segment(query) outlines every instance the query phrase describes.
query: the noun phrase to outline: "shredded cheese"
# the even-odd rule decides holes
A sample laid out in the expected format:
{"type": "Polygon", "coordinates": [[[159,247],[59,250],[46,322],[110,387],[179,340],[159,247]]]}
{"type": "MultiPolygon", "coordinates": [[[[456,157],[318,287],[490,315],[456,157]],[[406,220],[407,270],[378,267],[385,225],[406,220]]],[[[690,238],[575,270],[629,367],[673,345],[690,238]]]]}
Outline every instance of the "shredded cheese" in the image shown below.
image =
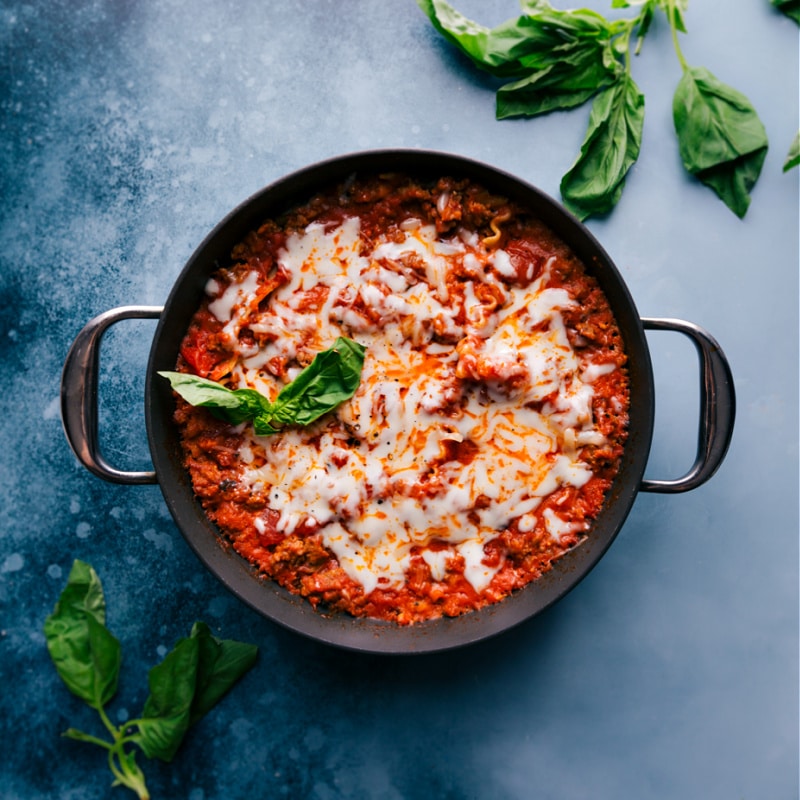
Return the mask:
{"type": "MultiPolygon", "coordinates": [[[[331,345],[339,334],[350,336],[368,347],[361,384],[353,399],[336,410],[337,425],[325,419],[308,429],[292,429],[271,437],[248,436],[239,451],[242,483],[252,491],[267,493],[271,509],[279,513],[278,530],[288,535],[309,519],[319,525],[322,541],[364,591],[402,585],[413,553],[420,553],[435,580],[443,580],[448,564],[463,559],[465,577],[478,593],[486,588],[503,564],[487,565],[483,548],[516,518],[521,530],[533,530],[541,500],[561,487],[582,487],[593,475],[580,456],[582,447],[604,441],[592,418],[593,383],[615,366],[582,361],[570,345],[561,313],[573,303],[565,290],[547,287],[548,271],[524,287],[502,280],[515,274],[510,255],[499,247],[491,251],[467,230],[441,242],[434,227],[410,218],[399,226],[400,234],[365,245],[356,216],[331,227],[316,222],[289,237],[277,260],[290,279],[273,291],[265,311],[253,302],[259,276],[253,271],[221,292],[217,281],[209,282],[210,310],[232,339],[245,325],[264,342],[255,352],[244,352],[233,375],[238,384],[274,396],[280,387],[265,367],[274,357],[290,361],[331,345]],[[300,310],[312,290],[320,300],[312,310],[300,310]],[[487,286],[498,300],[493,304],[480,299],[487,286]],[[458,283],[447,279],[460,266],[458,283]]],[[[577,527],[548,510],[543,517],[547,530],[555,540],[577,527]]]]}

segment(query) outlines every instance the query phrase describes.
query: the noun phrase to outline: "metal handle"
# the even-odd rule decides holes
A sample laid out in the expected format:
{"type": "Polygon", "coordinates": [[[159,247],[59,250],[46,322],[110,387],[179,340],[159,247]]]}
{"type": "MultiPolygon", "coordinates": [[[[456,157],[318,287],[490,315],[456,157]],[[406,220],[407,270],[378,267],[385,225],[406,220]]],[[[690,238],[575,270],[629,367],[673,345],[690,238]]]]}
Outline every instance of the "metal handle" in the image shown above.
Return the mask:
{"type": "Polygon", "coordinates": [[[156,484],[156,474],[152,471],[125,471],[116,469],[106,462],[99,450],[97,399],[99,371],[99,347],[103,334],[111,325],[126,319],[158,319],[163,309],[159,307],[141,306],[125,306],[109,310],[92,319],[79,333],[73,343],[66,358],[61,378],[61,408],[62,422],[67,439],[75,455],[88,470],[100,478],[119,484],[156,484]]]}
{"type": "Polygon", "coordinates": [[[691,490],[706,482],[717,470],[725,457],[732,437],[735,414],[735,390],[730,366],[718,343],[707,331],[692,323],[675,319],[645,318],[641,320],[646,330],[663,330],[679,332],[690,338],[697,350],[700,362],[700,414],[697,457],[689,472],[679,479],[662,481],[656,480],[643,480],[640,489],[644,491],[667,493],[677,493],[691,490]]]}

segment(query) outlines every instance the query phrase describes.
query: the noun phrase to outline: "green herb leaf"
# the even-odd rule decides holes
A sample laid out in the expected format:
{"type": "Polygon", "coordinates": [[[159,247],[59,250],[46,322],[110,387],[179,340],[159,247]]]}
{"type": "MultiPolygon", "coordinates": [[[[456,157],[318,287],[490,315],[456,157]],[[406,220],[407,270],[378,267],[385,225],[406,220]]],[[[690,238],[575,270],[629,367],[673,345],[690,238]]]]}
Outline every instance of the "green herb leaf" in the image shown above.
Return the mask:
{"type": "Polygon", "coordinates": [[[520,56],[519,61],[529,71],[523,78],[500,88],[497,93],[496,115],[498,119],[519,116],[534,116],[558,109],[567,109],[579,106],[616,80],[623,70],[614,46],[614,36],[623,31],[626,23],[612,23],[589,9],[557,10],[544,0],[529,0],[521,5],[527,13],[527,25],[537,32],[543,47],[531,53],[520,56]]]}
{"type": "Polygon", "coordinates": [[[215,415],[232,424],[237,425],[264,413],[269,413],[272,405],[268,399],[255,390],[249,389],[231,390],[219,383],[186,373],[164,371],[157,374],[169,379],[173,389],[192,405],[210,408],[215,415]]]}
{"type": "Polygon", "coordinates": [[[547,0],[521,0],[520,5],[523,11],[539,28],[545,31],[549,30],[555,33],[562,42],[565,38],[582,37],[591,37],[604,38],[617,29],[617,25],[595,11],[588,9],[571,9],[565,10],[553,8],[547,0]]]}
{"type": "Polygon", "coordinates": [[[479,67],[499,77],[508,77],[522,74],[525,70],[520,61],[521,57],[539,52],[548,52],[558,43],[550,33],[544,33],[526,17],[510,20],[492,29],[483,26],[467,18],[443,0],[417,0],[419,6],[446,40],[457,47],[479,67]]]}
{"type": "Polygon", "coordinates": [[[688,67],[684,72],[675,92],[673,103],[673,117],[682,161],[686,170],[714,190],[730,209],[741,218],[745,215],[750,202],[750,191],[759,177],[767,152],[768,142],[765,129],[752,105],[743,94],[721,82],[705,68],[688,67]]]}
{"type": "Polygon", "coordinates": [[[567,109],[581,105],[615,80],[622,68],[607,46],[594,40],[586,40],[554,54],[544,67],[515,82],[504,85],[496,93],[496,115],[498,119],[522,116],[534,116],[559,109],[567,109]]]}
{"type": "MultiPolygon", "coordinates": [[[[684,74],[674,97],[673,114],[685,169],[712,188],[737,215],[744,216],[750,201],[749,193],[761,173],[767,149],[767,137],[759,118],[747,99],[703,70],[689,67],[679,47],[678,33],[686,33],[687,0],[611,0],[613,9],[638,8],[634,18],[610,20],[589,9],[562,10],[553,8],[547,0],[519,0],[524,15],[490,30],[468,19],[443,0],[416,0],[436,29],[481,67],[499,77],[515,78],[497,90],[496,118],[542,115],[552,110],[575,108],[595,96],[590,126],[578,160],[561,181],[564,203],[582,218],[608,212],[619,200],[626,174],[637,158],[641,142],[643,96],[630,78],[632,55],[638,55],[658,9],[663,12],[669,22],[676,53],[684,74]]],[[[770,0],[778,8],[800,22],[800,0],[770,0]]],[[[793,151],[788,155],[784,170],[795,166],[793,151]]]]}
{"type": "Polygon", "coordinates": [[[132,723],[139,730],[132,738],[148,756],[171,762],[180,746],[189,727],[211,710],[243,675],[254,665],[257,654],[256,646],[230,640],[219,640],[213,637],[207,625],[199,622],[194,625],[189,637],[180,639],[160,664],[151,669],[148,676],[150,691],[141,718],[132,723]]]}
{"type": "Polygon", "coordinates": [[[783,166],[783,171],[786,172],[800,164],[800,131],[798,131],[792,143],[783,166]]]}
{"type": "Polygon", "coordinates": [[[157,373],[169,380],[173,389],[192,405],[208,407],[220,417],[235,425],[252,419],[256,435],[274,434],[286,425],[309,425],[353,396],[360,382],[365,354],[365,346],[344,337],[339,337],[331,348],[317,354],[314,359],[293,381],[282,388],[274,403],[253,389],[230,390],[218,383],[189,374],[176,372],[161,372],[157,373]]]}
{"type": "Polygon", "coordinates": [[[636,25],[637,31],[637,44],[634,51],[638,56],[642,47],[643,41],[649,30],[653,20],[655,12],[656,4],[655,0],[646,0],[644,7],[638,16],[636,25]]]}
{"type": "Polygon", "coordinates": [[[627,173],[639,156],[644,118],[644,96],[630,76],[626,74],[615,85],[598,95],[593,104],[587,132],[579,157],[562,179],[561,192],[566,206],[580,219],[609,212],[620,199],[627,173]]]}
{"type": "Polygon", "coordinates": [[[318,353],[310,364],[290,383],[283,387],[274,403],[268,419],[256,418],[256,433],[260,435],[259,426],[268,433],[287,425],[308,425],[353,396],[360,382],[365,354],[365,347],[347,338],[339,337],[331,349],[318,353]]]}
{"type": "Polygon", "coordinates": [[[772,5],[800,24],[800,0],[771,0],[772,5]]]}
{"type": "Polygon", "coordinates": [[[191,636],[197,639],[199,644],[197,682],[191,708],[190,724],[194,724],[217,704],[233,686],[254,664],[257,657],[258,648],[254,645],[231,640],[220,640],[214,637],[205,623],[197,622],[191,631],[191,636]]]}
{"type": "Polygon", "coordinates": [[[105,628],[105,601],[100,581],[94,570],[86,563],[76,560],[73,564],[67,583],[52,614],[45,620],[44,631],[48,650],[59,675],[71,692],[99,711],[116,693],[121,657],[120,642],[105,628]]]}
{"type": "Polygon", "coordinates": [[[149,694],[141,718],[135,722],[139,732],[134,740],[149,758],[156,757],[165,761],[171,761],[178,749],[190,724],[191,705],[195,695],[199,652],[199,643],[196,637],[180,639],[159,665],[154,666],[148,673],[149,694]]]}
{"type": "Polygon", "coordinates": [[[479,67],[498,77],[520,77],[558,62],[578,42],[591,43],[596,48],[607,42],[620,28],[620,23],[609,23],[602,15],[587,9],[561,11],[553,8],[546,0],[531,0],[521,3],[525,14],[490,29],[467,18],[443,0],[417,0],[418,4],[445,39],[457,47],[479,67]]]}

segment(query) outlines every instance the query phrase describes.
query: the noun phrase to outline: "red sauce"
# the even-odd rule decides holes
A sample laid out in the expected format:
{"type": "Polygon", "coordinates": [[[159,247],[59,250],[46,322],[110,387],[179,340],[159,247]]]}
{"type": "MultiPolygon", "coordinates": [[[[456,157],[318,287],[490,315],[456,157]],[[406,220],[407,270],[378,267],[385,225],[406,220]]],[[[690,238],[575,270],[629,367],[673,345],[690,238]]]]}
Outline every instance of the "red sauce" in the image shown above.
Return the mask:
{"type": "MultiPolygon", "coordinates": [[[[459,352],[458,368],[444,381],[439,410],[456,420],[463,411],[463,386],[495,385],[510,393],[527,378],[523,367],[502,368],[483,353],[484,339],[474,334],[458,335],[465,322],[467,282],[472,281],[476,302],[469,314],[488,317],[508,299],[504,286],[527,286],[548,271],[547,288],[565,289],[577,304],[560,311],[573,350],[594,365],[610,364],[616,368],[593,379],[591,409],[595,427],[604,440],[581,448],[580,461],[592,470],[592,477],[580,486],[563,485],[541,500],[533,518],[513,518],[483,546],[483,564],[494,573],[487,585],[478,591],[466,577],[464,557],[445,538],[431,537],[425,546],[430,553],[450,552],[446,573],[437,580],[420,547],[411,549],[402,586],[381,577],[371,592],[351,576],[323,540],[323,527],[310,512],[290,533],[282,523],[281,507],[272,507],[269,487],[254,490],[241,480],[247,434],[214,418],[207,410],[178,401],[176,416],[181,432],[186,466],[204,508],[241,556],[257,565],[264,576],[307,598],[316,607],[407,624],[444,615],[455,616],[502,600],[550,570],[553,562],[591,533],[591,522],[598,514],[617,471],[627,434],[628,382],[620,332],[601,289],[570,250],[548,228],[515,205],[471,183],[445,178],[426,185],[400,175],[360,180],[319,195],[283,218],[267,221],[233,250],[232,265],[215,275],[217,298],[226,288],[256,270],[261,276],[254,309],[232,342],[205,300],[193,319],[180,350],[178,369],[225,382],[242,348],[251,352],[276,340],[277,334],[256,324],[269,310],[272,293],[293,278],[277,263],[289,236],[314,222],[333,227],[349,217],[358,216],[365,251],[382,236],[403,240],[403,223],[412,217],[432,226],[443,236],[455,236],[460,229],[472,232],[508,253],[511,270],[496,270],[491,281],[483,282],[466,261],[446,275],[447,292],[454,308],[464,306],[454,318],[455,327],[430,320],[428,335],[459,352]],[[556,538],[548,528],[548,513],[567,530],[556,538]]],[[[477,455],[474,442],[446,440],[415,483],[394,488],[417,500],[440,497],[449,462],[468,466],[477,455]]],[[[292,370],[309,362],[314,333],[310,331],[293,358],[275,355],[263,364],[263,374],[287,381],[292,370]]],[[[296,311],[311,315],[320,314],[329,299],[327,287],[317,284],[296,294],[296,311]]],[[[333,317],[353,310],[371,326],[382,323],[379,312],[356,293],[349,303],[340,300],[329,309],[333,317]]],[[[354,434],[332,458],[336,468],[345,469],[359,448],[372,446],[354,434]]],[[[475,498],[470,519],[475,523],[493,500],[481,494],[475,498]]],[[[319,426],[319,434],[344,431],[346,427],[334,414],[319,426]]],[[[527,408],[545,413],[555,394],[527,402],[527,408]]],[[[422,279],[426,264],[409,259],[404,267],[422,279]]],[[[421,362],[418,373],[435,368],[433,363],[421,362]]],[[[247,467],[259,467],[260,452],[247,467]]],[[[350,511],[338,509],[346,524],[350,511]]]]}

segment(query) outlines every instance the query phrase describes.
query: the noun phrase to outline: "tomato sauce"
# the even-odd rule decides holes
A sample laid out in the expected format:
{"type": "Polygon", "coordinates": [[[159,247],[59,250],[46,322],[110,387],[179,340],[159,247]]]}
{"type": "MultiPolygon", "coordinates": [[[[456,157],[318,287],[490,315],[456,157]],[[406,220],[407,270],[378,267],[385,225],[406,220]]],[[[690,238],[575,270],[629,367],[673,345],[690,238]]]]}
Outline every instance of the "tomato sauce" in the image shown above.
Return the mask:
{"type": "Polygon", "coordinates": [[[231,264],[216,273],[182,343],[177,369],[237,387],[248,385],[273,394],[311,360],[328,328],[368,343],[369,373],[351,405],[345,404],[304,431],[257,438],[246,424],[234,427],[177,397],[176,419],[193,488],[208,514],[242,557],[255,564],[265,577],[306,598],[315,608],[409,624],[443,616],[456,616],[501,600],[545,574],[555,560],[587,538],[618,470],[627,434],[629,387],[620,332],[603,292],[566,245],[522,208],[470,182],[446,178],[430,182],[392,175],[361,178],[324,192],[280,218],[267,221],[233,250],[231,264]],[[323,281],[289,266],[288,252],[311,236],[318,250],[356,218],[359,235],[349,251],[342,232],[334,254],[316,262],[318,271],[330,270],[332,261],[351,259],[340,274],[323,281]],[[519,471],[520,419],[547,423],[537,475],[528,488],[505,486],[500,461],[519,471]],[[504,418],[466,428],[465,419],[487,411],[496,399],[510,422],[498,458],[487,460],[485,430],[504,418]],[[533,286],[554,304],[540,321],[525,304],[514,311],[515,293],[533,286]],[[382,564],[368,532],[386,528],[386,542],[404,535],[389,567],[382,564]],[[388,426],[411,396],[417,404],[405,420],[439,420],[415,431],[388,426]],[[332,489],[311,498],[305,480],[325,463],[332,489]],[[452,488],[462,472],[471,476],[469,504],[454,505],[452,488]],[[545,352],[541,378],[525,350],[557,338],[559,343],[545,352]],[[486,465],[497,464],[498,477],[481,486],[477,479],[486,465]],[[284,451],[278,437],[300,437],[303,445],[284,451]],[[574,364],[571,374],[553,374],[552,364],[574,364]],[[363,278],[345,281],[357,261],[363,278]],[[305,471],[296,465],[312,453],[316,459],[305,471]],[[582,402],[582,422],[568,422],[582,402]],[[401,356],[378,363],[394,347],[401,356]],[[367,405],[367,392],[376,387],[379,394],[367,405]],[[450,438],[442,438],[441,427],[452,426],[450,438]],[[396,440],[408,449],[392,451],[396,440]],[[495,530],[486,521],[501,519],[495,530]]]}

